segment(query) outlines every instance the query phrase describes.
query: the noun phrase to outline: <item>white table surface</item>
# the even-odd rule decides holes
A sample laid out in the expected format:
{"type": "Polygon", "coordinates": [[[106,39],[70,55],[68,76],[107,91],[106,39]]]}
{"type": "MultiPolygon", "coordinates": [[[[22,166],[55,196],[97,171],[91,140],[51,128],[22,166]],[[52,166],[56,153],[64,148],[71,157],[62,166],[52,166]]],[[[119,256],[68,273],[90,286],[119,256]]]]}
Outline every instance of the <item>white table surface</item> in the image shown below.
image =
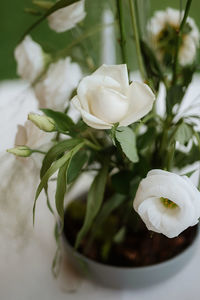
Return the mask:
{"type": "MultiPolygon", "coordinates": [[[[103,288],[86,280],[82,281],[76,292],[68,293],[64,291],[64,285],[60,279],[56,280],[52,277],[51,270],[51,263],[56,247],[52,233],[54,224],[53,218],[46,207],[44,197],[39,198],[36,216],[36,224],[33,230],[32,225],[32,199],[30,199],[29,191],[25,191],[27,198],[23,200],[24,202],[15,207],[15,199],[6,207],[3,193],[1,193],[0,208],[4,213],[3,224],[0,221],[0,300],[65,300],[90,300],[110,299],[117,300],[121,299],[126,300],[191,300],[200,300],[200,238],[198,242],[198,248],[194,256],[184,269],[176,275],[163,283],[145,289],[130,291],[125,290],[117,291],[103,288]],[[16,219],[16,226],[12,224],[13,216],[13,212],[15,208],[21,211],[26,208],[26,217],[25,221],[26,231],[21,234],[15,230],[20,228],[18,219],[16,219]]],[[[1,149],[2,153],[7,148],[12,146],[16,129],[16,124],[25,122],[27,112],[36,109],[35,101],[30,94],[27,100],[22,100],[22,91],[25,87],[22,83],[1,83],[0,88],[0,131],[1,149]],[[20,101],[20,110],[19,108],[16,101],[20,101]]],[[[193,97],[198,91],[198,80],[194,85],[192,93],[193,97]]],[[[7,175],[0,172],[1,179],[7,175]]],[[[70,284],[69,279],[66,279],[66,283],[70,284]]]]}

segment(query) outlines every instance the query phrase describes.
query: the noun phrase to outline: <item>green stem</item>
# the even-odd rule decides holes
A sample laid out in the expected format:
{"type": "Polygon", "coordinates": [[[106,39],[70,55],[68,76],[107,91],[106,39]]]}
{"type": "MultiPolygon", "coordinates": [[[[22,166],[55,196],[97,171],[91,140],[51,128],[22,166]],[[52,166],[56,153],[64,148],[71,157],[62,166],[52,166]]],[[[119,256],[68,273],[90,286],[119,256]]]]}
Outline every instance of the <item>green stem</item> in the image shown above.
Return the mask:
{"type": "Polygon", "coordinates": [[[38,153],[46,155],[47,152],[41,151],[42,150],[31,149],[32,151],[32,153],[38,153]]]}
{"type": "Polygon", "coordinates": [[[86,145],[94,150],[98,151],[102,150],[102,147],[95,144],[88,140],[84,140],[85,144],[86,145]]]}
{"type": "Polygon", "coordinates": [[[138,28],[137,23],[136,15],[136,11],[134,3],[134,0],[129,0],[130,11],[132,24],[133,33],[135,38],[136,48],[136,49],[138,60],[139,67],[143,80],[146,80],[146,74],[143,62],[143,59],[141,51],[139,36],[138,28]]]}
{"type": "Polygon", "coordinates": [[[176,46],[174,59],[173,70],[173,76],[172,83],[173,85],[176,84],[177,78],[178,60],[178,56],[180,45],[182,33],[182,31],[186,22],[189,12],[192,1],[193,0],[187,0],[186,8],[185,9],[184,16],[180,25],[180,27],[177,34],[176,46]]]}
{"type": "Polygon", "coordinates": [[[117,8],[118,20],[119,24],[120,36],[120,45],[121,51],[122,61],[124,64],[128,64],[128,62],[126,50],[126,39],[125,30],[123,14],[123,7],[122,0],[116,0],[117,8]]]}
{"type": "Polygon", "coordinates": [[[101,147],[101,146],[96,138],[91,131],[89,131],[89,135],[91,139],[97,146],[101,147]]]}

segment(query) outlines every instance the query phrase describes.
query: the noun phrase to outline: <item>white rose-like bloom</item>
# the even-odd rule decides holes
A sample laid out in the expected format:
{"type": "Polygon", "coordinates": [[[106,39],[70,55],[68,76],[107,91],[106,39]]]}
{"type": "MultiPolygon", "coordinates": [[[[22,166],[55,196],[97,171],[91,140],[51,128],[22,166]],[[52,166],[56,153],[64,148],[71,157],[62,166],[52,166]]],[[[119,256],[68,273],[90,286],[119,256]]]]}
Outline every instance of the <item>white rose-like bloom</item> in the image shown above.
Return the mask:
{"type": "Polygon", "coordinates": [[[45,55],[41,47],[38,43],[34,42],[30,36],[26,36],[24,40],[17,46],[14,52],[15,58],[17,62],[17,71],[18,75],[22,77],[24,79],[30,82],[32,82],[40,75],[44,68],[45,64],[45,55]]]}
{"type": "Polygon", "coordinates": [[[165,235],[170,238],[176,237],[183,231],[190,226],[197,224],[200,216],[200,193],[187,176],[180,176],[173,173],[157,169],[150,171],[147,175],[140,183],[133,204],[134,208],[146,225],[148,229],[165,235]]]}
{"type": "MultiPolygon", "coordinates": [[[[151,19],[148,24],[148,28],[150,41],[152,47],[156,52],[159,59],[162,60],[165,54],[165,52],[171,55],[174,50],[176,44],[177,34],[177,30],[179,29],[182,18],[183,18],[184,12],[180,13],[180,11],[168,7],[165,11],[157,11],[151,19]]],[[[178,55],[179,63],[183,66],[187,65],[192,64],[196,56],[197,49],[199,45],[200,38],[200,34],[197,26],[192,18],[187,17],[186,24],[190,30],[182,34],[181,40],[180,47],[178,55]]]]}
{"type": "Polygon", "coordinates": [[[146,84],[134,81],[129,85],[127,66],[125,65],[103,65],[91,75],[83,78],[78,86],[77,95],[72,100],[73,105],[79,110],[85,123],[94,128],[99,129],[110,129],[115,123],[119,123],[119,126],[126,126],[138,120],[148,113],[152,108],[155,97],[152,91],[146,84]]]}
{"type": "Polygon", "coordinates": [[[66,7],[60,9],[51,14],[47,19],[48,19],[48,23],[50,28],[57,32],[63,32],[72,28],[76,26],[76,24],[83,20],[85,18],[86,14],[85,10],[84,9],[85,0],[81,0],[81,1],[76,2],[66,7]]]}
{"type": "Polygon", "coordinates": [[[48,108],[56,110],[63,110],[66,102],[69,101],[69,98],[72,92],[77,86],[82,76],[81,69],[77,63],[72,63],[70,57],[66,57],[68,58],[58,60],[58,62],[51,64],[47,72],[41,80],[35,87],[35,93],[38,100],[41,108],[48,108]]]}

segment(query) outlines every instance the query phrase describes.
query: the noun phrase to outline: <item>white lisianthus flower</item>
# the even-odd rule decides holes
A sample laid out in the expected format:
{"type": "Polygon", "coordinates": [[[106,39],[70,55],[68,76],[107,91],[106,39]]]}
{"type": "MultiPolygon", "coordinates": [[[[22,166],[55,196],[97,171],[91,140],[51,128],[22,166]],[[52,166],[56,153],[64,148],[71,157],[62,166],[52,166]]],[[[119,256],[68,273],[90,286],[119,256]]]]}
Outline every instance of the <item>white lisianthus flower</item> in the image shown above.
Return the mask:
{"type": "Polygon", "coordinates": [[[140,182],[133,204],[134,208],[146,225],[148,229],[165,235],[170,238],[176,237],[183,231],[190,226],[197,224],[200,216],[200,193],[187,176],[181,176],[162,170],[156,169],[150,171],[147,175],[147,177],[140,182]]]}
{"type": "Polygon", "coordinates": [[[42,49],[40,45],[38,43],[34,42],[30,36],[26,36],[24,40],[17,46],[14,52],[15,58],[17,62],[17,72],[19,76],[20,76],[24,79],[32,83],[42,72],[44,70],[45,64],[45,54],[42,49]]]}
{"type": "Polygon", "coordinates": [[[60,9],[51,14],[47,19],[48,19],[48,23],[50,28],[57,32],[63,32],[72,28],[76,26],[76,24],[83,20],[85,18],[86,14],[85,9],[84,11],[85,0],[81,0],[81,1],[76,2],[66,7],[60,9]]]}
{"type": "MultiPolygon", "coordinates": [[[[184,13],[177,10],[168,7],[165,11],[157,11],[151,19],[148,24],[148,28],[149,36],[150,43],[160,61],[164,61],[166,65],[171,63],[174,57],[177,37],[177,32],[179,29],[182,18],[184,13]]],[[[192,64],[196,56],[198,45],[199,47],[200,34],[197,26],[192,18],[188,17],[187,18],[186,22],[181,39],[179,52],[178,54],[178,58],[180,65],[184,66],[192,64]]]]}
{"type": "Polygon", "coordinates": [[[77,90],[77,95],[72,100],[73,105],[79,110],[85,123],[94,128],[99,129],[110,129],[115,123],[119,123],[119,126],[126,126],[138,120],[148,113],[152,108],[155,97],[152,91],[146,84],[134,81],[129,85],[127,66],[125,65],[103,65],[93,73],[93,74],[82,79],[77,90]]]}
{"type": "Polygon", "coordinates": [[[35,93],[40,105],[40,107],[44,108],[48,108],[56,110],[64,110],[65,105],[69,100],[69,98],[72,92],[76,87],[82,76],[81,69],[77,63],[72,63],[70,57],[66,57],[68,58],[58,60],[58,62],[51,64],[47,72],[41,80],[36,84],[35,89],[35,93]]]}

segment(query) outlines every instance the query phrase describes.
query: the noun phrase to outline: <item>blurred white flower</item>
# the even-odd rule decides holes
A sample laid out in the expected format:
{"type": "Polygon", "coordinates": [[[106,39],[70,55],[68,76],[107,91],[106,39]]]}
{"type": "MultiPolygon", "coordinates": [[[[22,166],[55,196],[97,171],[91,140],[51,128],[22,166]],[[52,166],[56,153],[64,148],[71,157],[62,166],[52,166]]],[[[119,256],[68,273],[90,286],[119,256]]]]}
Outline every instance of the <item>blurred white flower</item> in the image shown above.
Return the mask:
{"type": "Polygon", "coordinates": [[[183,231],[190,226],[197,224],[200,216],[200,193],[188,177],[184,176],[180,176],[166,171],[155,169],[157,170],[151,170],[147,175],[147,177],[140,182],[133,204],[134,208],[146,225],[148,229],[165,235],[170,238],[176,237],[183,231]]]}
{"type": "Polygon", "coordinates": [[[24,79],[32,83],[42,72],[44,70],[45,62],[45,54],[42,49],[40,45],[38,43],[34,42],[30,36],[26,36],[24,40],[17,46],[14,52],[15,58],[17,62],[17,73],[24,79]]]}
{"type": "Polygon", "coordinates": [[[58,60],[58,62],[51,64],[47,72],[41,80],[35,87],[35,92],[37,99],[38,97],[39,104],[41,108],[48,108],[61,111],[64,110],[65,106],[68,102],[71,94],[73,90],[77,87],[78,83],[82,76],[81,69],[77,63],[72,63],[70,57],[66,57],[68,58],[58,60]]]}
{"type": "Polygon", "coordinates": [[[91,75],[82,79],[77,90],[77,95],[72,99],[72,103],[80,112],[85,123],[94,128],[99,129],[110,129],[114,124],[119,122],[119,126],[126,126],[138,120],[148,113],[152,108],[155,97],[150,88],[146,84],[133,81],[129,86],[128,74],[126,65],[103,65],[91,75]]]}
{"type": "MultiPolygon", "coordinates": [[[[179,10],[168,8],[164,11],[157,11],[148,23],[149,39],[152,47],[155,51],[159,60],[164,62],[166,64],[170,64],[173,59],[175,51],[177,36],[177,32],[179,29],[181,21],[183,17],[183,11],[181,14],[179,10]]],[[[198,45],[199,47],[200,34],[197,26],[192,18],[187,17],[187,19],[184,30],[181,40],[180,47],[178,55],[179,63],[183,66],[187,65],[192,64],[196,56],[198,45]]]]}
{"type": "Polygon", "coordinates": [[[51,14],[48,18],[49,27],[57,32],[63,32],[72,28],[76,26],[76,24],[83,20],[85,18],[86,14],[85,9],[84,11],[85,0],[81,0],[81,1],[76,2],[66,7],[60,9],[51,14]]]}
{"type": "Polygon", "coordinates": [[[15,140],[15,145],[17,146],[22,145],[26,145],[32,149],[44,149],[44,146],[47,147],[51,141],[54,135],[53,133],[46,133],[42,131],[38,128],[31,122],[27,120],[24,126],[20,125],[18,125],[18,129],[15,140]]]}

